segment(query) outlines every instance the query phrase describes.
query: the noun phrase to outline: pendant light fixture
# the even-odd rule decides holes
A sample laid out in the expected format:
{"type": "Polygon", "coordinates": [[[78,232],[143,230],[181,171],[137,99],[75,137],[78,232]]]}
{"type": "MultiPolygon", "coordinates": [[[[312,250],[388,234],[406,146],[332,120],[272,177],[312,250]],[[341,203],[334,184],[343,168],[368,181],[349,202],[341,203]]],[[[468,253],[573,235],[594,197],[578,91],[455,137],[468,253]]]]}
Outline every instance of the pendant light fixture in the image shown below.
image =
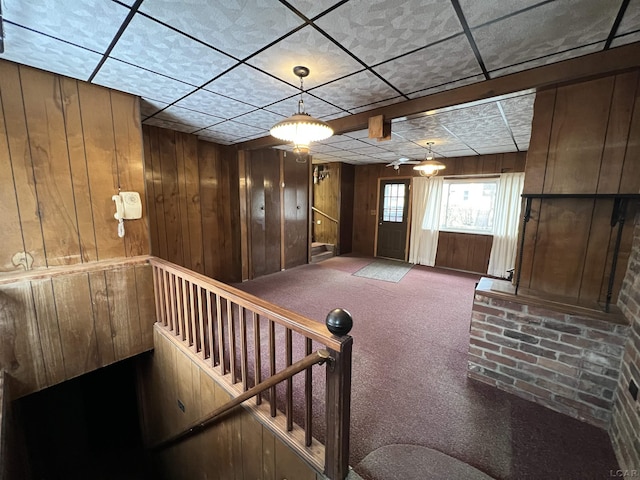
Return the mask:
{"type": "Polygon", "coordinates": [[[297,159],[303,158],[306,162],[306,156],[309,152],[309,147],[311,142],[323,140],[333,135],[333,129],[325,122],[315,118],[305,112],[303,98],[303,78],[309,75],[309,68],[302,66],[294,66],[293,73],[300,78],[300,96],[297,113],[286,119],[275,124],[270,130],[270,134],[278,139],[288,141],[293,143],[293,151],[297,159]]]}
{"type": "Polygon", "coordinates": [[[444,169],[447,167],[440,162],[434,160],[434,157],[431,146],[435,143],[433,142],[427,142],[428,152],[425,160],[421,162],[417,165],[412,168],[418,171],[421,176],[427,177],[431,177],[437,175],[439,171],[444,169]]]}

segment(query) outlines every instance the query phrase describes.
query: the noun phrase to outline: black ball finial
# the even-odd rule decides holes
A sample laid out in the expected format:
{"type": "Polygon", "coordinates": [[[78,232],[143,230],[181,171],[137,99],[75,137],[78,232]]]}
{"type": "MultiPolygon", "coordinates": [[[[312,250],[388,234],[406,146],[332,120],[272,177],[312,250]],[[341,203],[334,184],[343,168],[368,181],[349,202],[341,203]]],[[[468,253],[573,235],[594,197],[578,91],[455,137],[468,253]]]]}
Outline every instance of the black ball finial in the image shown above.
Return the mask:
{"type": "Polygon", "coordinates": [[[336,308],[329,312],[326,318],[326,326],[331,333],[338,336],[343,336],[348,334],[352,328],[353,324],[353,320],[351,314],[347,310],[340,308],[336,308]]]}

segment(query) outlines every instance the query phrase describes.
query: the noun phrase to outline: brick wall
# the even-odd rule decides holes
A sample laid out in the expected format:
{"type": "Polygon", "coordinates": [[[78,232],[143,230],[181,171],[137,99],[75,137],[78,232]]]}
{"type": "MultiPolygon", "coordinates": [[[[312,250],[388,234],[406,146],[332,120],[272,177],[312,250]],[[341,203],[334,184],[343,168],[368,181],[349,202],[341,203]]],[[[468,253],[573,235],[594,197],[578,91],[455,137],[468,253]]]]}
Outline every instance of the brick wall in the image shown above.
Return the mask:
{"type": "Polygon", "coordinates": [[[638,433],[640,429],[640,405],[632,396],[629,391],[629,384],[632,379],[640,388],[640,239],[640,217],[636,217],[634,240],[627,271],[619,297],[618,305],[631,324],[630,334],[625,347],[618,386],[615,398],[610,433],[616,454],[621,468],[631,470],[640,470],[640,443],[638,439],[638,433]]]}
{"type": "Polygon", "coordinates": [[[622,355],[629,327],[603,319],[565,313],[546,307],[528,305],[508,299],[505,294],[494,295],[490,289],[492,280],[483,277],[476,291],[470,330],[469,365],[468,376],[560,412],[602,428],[609,426],[622,355]]]}

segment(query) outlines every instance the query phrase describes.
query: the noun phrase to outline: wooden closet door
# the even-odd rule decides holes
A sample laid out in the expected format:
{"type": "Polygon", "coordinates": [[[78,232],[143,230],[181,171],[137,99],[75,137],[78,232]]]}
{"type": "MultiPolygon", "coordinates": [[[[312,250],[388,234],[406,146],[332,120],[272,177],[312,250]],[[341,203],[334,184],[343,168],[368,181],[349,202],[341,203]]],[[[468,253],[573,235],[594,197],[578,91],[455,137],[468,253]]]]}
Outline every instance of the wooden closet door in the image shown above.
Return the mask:
{"type": "Polygon", "coordinates": [[[284,268],[288,269],[298,265],[306,264],[308,260],[309,238],[309,189],[310,177],[309,158],[306,163],[297,163],[292,155],[283,158],[283,181],[284,185],[283,224],[284,248],[284,268]]]}
{"type": "Polygon", "coordinates": [[[281,231],[280,224],[281,220],[280,183],[280,165],[278,152],[274,150],[251,151],[248,164],[249,189],[250,260],[250,278],[254,278],[281,270],[280,256],[281,252],[281,231]]]}

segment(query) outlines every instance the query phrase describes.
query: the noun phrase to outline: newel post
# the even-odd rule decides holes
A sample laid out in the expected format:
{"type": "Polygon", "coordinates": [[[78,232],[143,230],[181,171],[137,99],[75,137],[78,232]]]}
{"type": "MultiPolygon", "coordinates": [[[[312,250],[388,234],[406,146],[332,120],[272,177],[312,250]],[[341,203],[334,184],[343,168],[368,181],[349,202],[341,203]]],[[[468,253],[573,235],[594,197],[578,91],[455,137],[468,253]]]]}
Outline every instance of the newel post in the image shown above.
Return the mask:
{"type": "Polygon", "coordinates": [[[353,320],[349,312],[343,309],[338,308],[330,311],[326,318],[326,326],[330,332],[341,340],[341,347],[340,351],[329,350],[330,356],[333,360],[328,363],[326,371],[326,426],[327,432],[325,450],[325,475],[332,480],[345,480],[349,470],[349,449],[352,359],[352,350],[353,338],[348,335],[353,325],[353,320]]]}

